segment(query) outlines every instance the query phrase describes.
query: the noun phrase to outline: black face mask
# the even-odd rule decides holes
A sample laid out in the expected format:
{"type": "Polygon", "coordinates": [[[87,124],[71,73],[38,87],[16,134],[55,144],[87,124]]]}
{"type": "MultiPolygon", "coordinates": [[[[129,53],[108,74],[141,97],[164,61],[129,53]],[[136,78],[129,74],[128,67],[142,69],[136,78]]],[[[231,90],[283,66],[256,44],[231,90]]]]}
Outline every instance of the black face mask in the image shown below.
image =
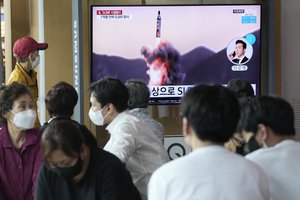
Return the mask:
{"type": "Polygon", "coordinates": [[[256,140],[254,136],[252,136],[248,142],[244,145],[244,155],[246,155],[260,148],[261,148],[261,146],[256,140]]]}
{"type": "Polygon", "coordinates": [[[64,178],[67,179],[71,179],[77,175],[82,171],[83,166],[83,162],[79,157],[75,165],[70,167],[56,167],[49,169],[60,175],[64,178]]]}

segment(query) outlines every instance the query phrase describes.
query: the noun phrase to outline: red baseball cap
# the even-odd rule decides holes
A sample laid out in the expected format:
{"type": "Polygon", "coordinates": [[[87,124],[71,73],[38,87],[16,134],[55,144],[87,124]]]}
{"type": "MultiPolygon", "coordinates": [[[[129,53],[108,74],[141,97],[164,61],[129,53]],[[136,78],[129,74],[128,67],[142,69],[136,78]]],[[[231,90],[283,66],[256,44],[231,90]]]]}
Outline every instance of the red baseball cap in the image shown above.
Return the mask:
{"type": "Polygon", "coordinates": [[[46,43],[39,43],[35,40],[32,38],[28,36],[26,36],[19,39],[14,43],[13,50],[13,55],[18,59],[26,58],[27,57],[33,52],[39,50],[44,50],[48,48],[48,44],[46,43]]]}

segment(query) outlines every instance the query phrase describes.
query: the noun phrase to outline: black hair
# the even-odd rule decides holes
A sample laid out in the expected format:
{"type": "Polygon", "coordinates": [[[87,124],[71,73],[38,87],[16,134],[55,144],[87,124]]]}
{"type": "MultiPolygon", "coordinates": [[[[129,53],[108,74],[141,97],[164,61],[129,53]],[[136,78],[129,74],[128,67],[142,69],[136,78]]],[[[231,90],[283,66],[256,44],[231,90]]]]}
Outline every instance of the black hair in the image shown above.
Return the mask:
{"type": "Polygon", "coordinates": [[[141,80],[137,79],[131,79],[127,81],[126,82],[125,84],[128,90],[129,94],[129,96],[128,105],[129,109],[140,108],[147,108],[150,96],[149,88],[147,87],[146,83],[141,80]]]}
{"type": "Polygon", "coordinates": [[[230,79],[226,87],[230,90],[234,92],[238,99],[241,107],[245,105],[253,98],[254,98],[254,91],[250,83],[246,80],[244,80],[239,78],[230,79]]]}
{"type": "Polygon", "coordinates": [[[0,122],[5,121],[5,119],[4,115],[11,110],[12,110],[13,104],[15,100],[24,95],[29,95],[32,99],[32,97],[31,93],[29,89],[26,85],[15,82],[14,82],[9,85],[3,86],[1,86],[0,91],[0,122]]]}
{"type": "Polygon", "coordinates": [[[56,116],[61,116],[70,117],[73,115],[74,109],[77,103],[78,99],[78,95],[74,87],[71,85],[63,81],[56,83],[50,90],[49,90],[45,99],[46,109],[47,107],[48,112],[51,117],[56,116]]]}
{"type": "Polygon", "coordinates": [[[222,86],[217,85],[213,86],[203,85],[197,85],[188,91],[182,99],[181,108],[182,114],[187,120],[196,133],[199,139],[203,141],[207,141],[219,143],[223,144],[229,140],[232,136],[236,128],[237,123],[239,118],[239,106],[238,101],[236,97],[231,91],[226,88],[222,86]]]}
{"type": "Polygon", "coordinates": [[[250,97],[254,97],[254,91],[250,83],[246,80],[244,80],[239,78],[236,78],[229,80],[227,85],[226,87],[230,90],[234,92],[238,98],[241,97],[246,96],[250,97]]]}
{"type": "Polygon", "coordinates": [[[92,146],[96,146],[97,143],[96,140],[92,134],[85,126],[81,125],[74,121],[70,120],[65,120],[61,119],[53,122],[47,125],[43,133],[41,144],[42,154],[43,159],[46,164],[48,159],[48,158],[54,150],[62,150],[67,156],[72,157],[76,157],[80,154],[83,143],[90,147],[92,146]]]}
{"type": "Polygon", "coordinates": [[[243,49],[246,49],[247,48],[247,44],[242,40],[237,40],[235,44],[241,43],[243,45],[243,49]]]}
{"type": "Polygon", "coordinates": [[[42,155],[44,162],[47,163],[48,158],[54,150],[61,150],[65,153],[64,154],[70,157],[76,157],[81,154],[80,153],[82,146],[83,145],[85,140],[83,135],[78,124],[74,123],[69,120],[59,120],[49,124],[44,131],[43,134],[41,143],[42,155]]]}
{"type": "Polygon", "coordinates": [[[258,124],[263,124],[271,129],[275,135],[282,135],[280,136],[289,135],[295,135],[294,118],[294,114],[292,106],[288,102],[283,99],[276,97],[264,96],[260,96],[251,100],[241,111],[241,117],[237,128],[238,132],[246,131],[251,132],[255,134],[257,133],[258,124]]]}
{"type": "Polygon", "coordinates": [[[103,107],[109,103],[113,104],[116,109],[119,113],[127,109],[129,107],[127,106],[129,95],[128,91],[126,87],[119,79],[108,77],[106,77],[92,84],[90,88],[91,95],[94,95],[97,100],[101,105],[103,107]]]}

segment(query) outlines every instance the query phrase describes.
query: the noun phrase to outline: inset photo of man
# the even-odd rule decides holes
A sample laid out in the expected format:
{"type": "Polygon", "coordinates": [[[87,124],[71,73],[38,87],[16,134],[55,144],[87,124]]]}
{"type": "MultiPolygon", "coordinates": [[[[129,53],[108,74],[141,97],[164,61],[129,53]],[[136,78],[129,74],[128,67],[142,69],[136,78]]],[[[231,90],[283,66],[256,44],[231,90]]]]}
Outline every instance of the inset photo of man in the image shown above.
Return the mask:
{"type": "Polygon", "coordinates": [[[252,45],[243,38],[238,38],[231,41],[227,48],[227,52],[228,58],[232,63],[240,65],[247,63],[251,58],[253,53],[253,49],[252,45]]]}

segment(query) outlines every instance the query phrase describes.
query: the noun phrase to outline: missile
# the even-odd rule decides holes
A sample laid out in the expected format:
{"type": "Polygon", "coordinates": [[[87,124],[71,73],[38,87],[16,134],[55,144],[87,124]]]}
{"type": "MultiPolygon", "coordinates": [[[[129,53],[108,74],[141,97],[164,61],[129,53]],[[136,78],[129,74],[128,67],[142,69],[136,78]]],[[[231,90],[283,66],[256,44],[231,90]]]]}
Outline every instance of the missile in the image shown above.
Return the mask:
{"type": "Polygon", "coordinates": [[[157,19],[156,34],[156,38],[160,38],[161,36],[161,20],[160,11],[158,11],[157,19]]]}

